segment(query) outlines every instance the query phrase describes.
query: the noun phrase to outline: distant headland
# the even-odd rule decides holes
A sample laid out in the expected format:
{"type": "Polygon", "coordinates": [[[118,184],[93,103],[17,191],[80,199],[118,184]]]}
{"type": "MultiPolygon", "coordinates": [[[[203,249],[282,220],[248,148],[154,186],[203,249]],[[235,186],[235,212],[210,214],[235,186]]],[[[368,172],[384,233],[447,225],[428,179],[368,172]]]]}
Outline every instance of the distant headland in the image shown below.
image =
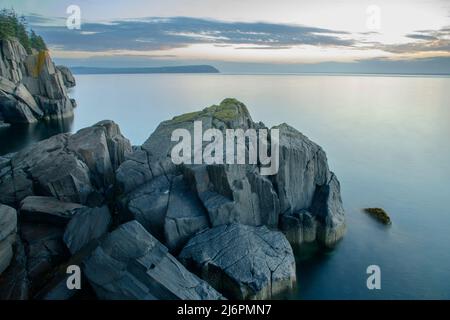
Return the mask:
{"type": "Polygon", "coordinates": [[[164,73],[221,73],[218,69],[212,66],[208,65],[188,65],[186,66],[178,66],[156,67],[142,67],[124,68],[102,67],[72,67],[71,69],[74,74],[141,74],[164,73]]]}

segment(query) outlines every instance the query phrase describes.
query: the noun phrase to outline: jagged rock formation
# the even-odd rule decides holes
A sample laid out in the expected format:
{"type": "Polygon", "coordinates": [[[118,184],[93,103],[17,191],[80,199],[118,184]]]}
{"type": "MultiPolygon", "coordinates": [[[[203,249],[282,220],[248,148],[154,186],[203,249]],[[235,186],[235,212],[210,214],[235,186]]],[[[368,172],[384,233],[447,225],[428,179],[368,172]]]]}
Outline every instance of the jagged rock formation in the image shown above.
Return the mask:
{"type": "MultiPolygon", "coordinates": [[[[329,247],[334,246],[345,233],[345,221],[339,183],[335,175],[329,170],[325,153],[321,148],[295,129],[285,124],[279,125],[279,151],[279,171],[270,176],[261,175],[262,164],[173,164],[171,151],[176,142],[170,140],[173,130],[183,128],[193,133],[195,120],[202,120],[203,130],[213,128],[222,133],[229,129],[268,129],[261,123],[254,123],[245,105],[233,99],[226,99],[219,105],[164,121],[142,146],[132,147],[113,121],[103,121],[72,134],[59,134],[15,153],[0,157],[0,202],[18,210],[19,220],[16,241],[9,241],[0,255],[5,270],[0,275],[0,296],[15,299],[31,297],[42,299],[68,299],[76,294],[65,286],[67,266],[75,264],[82,268],[84,281],[88,281],[99,299],[220,299],[223,293],[227,298],[250,299],[271,298],[293,287],[296,280],[292,245],[315,241],[329,247]]],[[[7,238],[1,233],[0,244],[7,238]]],[[[247,152],[251,146],[246,142],[247,152]]]]}
{"type": "Polygon", "coordinates": [[[71,72],[70,69],[65,66],[57,66],[57,68],[60,72],[62,76],[63,81],[66,87],[67,88],[71,88],[77,85],[74,77],[71,72]]]}
{"type": "Polygon", "coordinates": [[[193,237],[183,249],[179,257],[182,262],[193,269],[219,291],[229,298],[248,299],[269,299],[274,297],[279,293],[293,288],[296,280],[295,267],[295,259],[290,245],[281,232],[268,230],[265,226],[259,227],[253,227],[240,224],[232,224],[215,227],[200,233],[193,237]]]}
{"type": "Polygon", "coordinates": [[[0,122],[13,123],[31,123],[36,122],[42,119],[58,119],[73,116],[73,109],[76,105],[74,100],[70,99],[67,93],[67,88],[76,84],[69,69],[55,66],[47,51],[35,52],[29,55],[20,43],[16,40],[0,40],[0,122]]]}
{"type": "Polygon", "coordinates": [[[0,202],[15,206],[28,196],[49,196],[65,202],[72,202],[94,206],[102,204],[111,192],[115,177],[114,170],[120,165],[125,153],[131,150],[130,142],[122,136],[117,125],[111,121],[103,121],[91,127],[83,129],[74,134],[60,134],[39,142],[33,145],[7,157],[0,157],[0,202]]]}

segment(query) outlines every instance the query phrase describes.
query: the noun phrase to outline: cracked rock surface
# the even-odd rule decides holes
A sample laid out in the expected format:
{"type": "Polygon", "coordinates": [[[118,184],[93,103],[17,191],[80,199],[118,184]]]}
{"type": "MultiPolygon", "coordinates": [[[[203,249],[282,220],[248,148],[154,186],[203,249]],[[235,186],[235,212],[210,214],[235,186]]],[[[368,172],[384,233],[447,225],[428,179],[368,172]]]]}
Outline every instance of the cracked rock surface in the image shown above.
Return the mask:
{"type": "Polygon", "coordinates": [[[293,288],[296,280],[295,265],[295,259],[290,244],[282,233],[277,231],[271,231],[264,226],[260,227],[255,227],[238,224],[232,224],[216,227],[200,233],[193,237],[183,249],[179,256],[180,261],[194,270],[204,279],[228,298],[237,299],[269,299],[286,290],[293,288]]]}

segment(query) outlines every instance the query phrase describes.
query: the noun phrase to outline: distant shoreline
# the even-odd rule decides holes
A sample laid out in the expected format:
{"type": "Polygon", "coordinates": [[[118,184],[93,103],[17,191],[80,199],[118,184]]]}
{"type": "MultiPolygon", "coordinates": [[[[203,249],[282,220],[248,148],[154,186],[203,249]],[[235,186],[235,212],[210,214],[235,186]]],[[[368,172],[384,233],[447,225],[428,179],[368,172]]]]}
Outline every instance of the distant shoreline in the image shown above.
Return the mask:
{"type": "Polygon", "coordinates": [[[70,67],[72,73],[77,74],[162,74],[185,73],[220,73],[220,71],[214,67],[209,65],[190,65],[186,66],[180,66],[158,67],[146,67],[124,68],[114,68],[92,67],[70,67]]]}

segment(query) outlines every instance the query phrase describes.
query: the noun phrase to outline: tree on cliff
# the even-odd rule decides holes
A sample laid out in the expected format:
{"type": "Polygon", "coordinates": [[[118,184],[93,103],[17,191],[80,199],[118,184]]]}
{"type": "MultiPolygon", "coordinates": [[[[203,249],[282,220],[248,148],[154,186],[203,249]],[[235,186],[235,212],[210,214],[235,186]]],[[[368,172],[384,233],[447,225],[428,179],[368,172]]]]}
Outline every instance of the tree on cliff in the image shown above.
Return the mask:
{"type": "Polygon", "coordinates": [[[32,48],[39,50],[47,50],[45,43],[41,37],[35,34],[35,33],[32,29],[29,33],[27,30],[27,24],[24,16],[20,16],[12,9],[2,9],[0,12],[0,40],[6,39],[17,38],[26,50],[26,51],[30,53],[32,48]]]}

